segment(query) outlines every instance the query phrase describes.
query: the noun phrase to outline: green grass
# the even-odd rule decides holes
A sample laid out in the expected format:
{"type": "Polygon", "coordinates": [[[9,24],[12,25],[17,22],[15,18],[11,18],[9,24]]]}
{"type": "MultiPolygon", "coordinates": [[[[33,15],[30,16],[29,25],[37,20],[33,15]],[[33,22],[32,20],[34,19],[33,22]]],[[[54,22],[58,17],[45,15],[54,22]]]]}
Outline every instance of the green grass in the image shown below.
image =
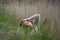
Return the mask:
{"type": "Polygon", "coordinates": [[[0,40],[53,40],[54,38],[53,35],[48,35],[48,28],[45,28],[47,26],[47,19],[44,20],[43,22],[42,21],[40,26],[41,28],[40,28],[39,32],[34,32],[33,34],[26,34],[24,31],[25,31],[25,29],[22,30],[22,29],[19,29],[19,31],[17,31],[17,29],[19,25],[18,24],[19,24],[19,19],[15,19],[15,17],[13,16],[14,14],[13,15],[9,15],[9,12],[6,11],[4,7],[0,7],[0,40]],[[45,29],[44,28],[45,28],[45,29]]]}

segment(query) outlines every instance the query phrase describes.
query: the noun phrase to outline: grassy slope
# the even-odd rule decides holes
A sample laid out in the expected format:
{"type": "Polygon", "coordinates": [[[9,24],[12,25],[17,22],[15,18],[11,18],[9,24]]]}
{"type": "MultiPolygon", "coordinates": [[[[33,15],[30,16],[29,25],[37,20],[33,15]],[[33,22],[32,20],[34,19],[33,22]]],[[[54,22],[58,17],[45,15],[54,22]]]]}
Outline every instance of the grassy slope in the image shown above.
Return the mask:
{"type": "MultiPolygon", "coordinates": [[[[18,33],[17,31],[17,27],[18,27],[19,20],[14,18],[14,16],[8,14],[10,13],[8,12],[3,8],[5,7],[0,7],[0,40],[53,40],[53,37],[48,36],[48,34],[46,34],[43,32],[42,36],[40,33],[36,33],[36,32],[31,35],[26,34],[21,30],[20,29],[18,33]]],[[[44,21],[41,26],[41,31],[40,31],[41,33],[44,26],[45,23],[46,25],[46,22],[44,21]]],[[[14,15],[14,14],[13,13],[13,15],[14,15]]]]}

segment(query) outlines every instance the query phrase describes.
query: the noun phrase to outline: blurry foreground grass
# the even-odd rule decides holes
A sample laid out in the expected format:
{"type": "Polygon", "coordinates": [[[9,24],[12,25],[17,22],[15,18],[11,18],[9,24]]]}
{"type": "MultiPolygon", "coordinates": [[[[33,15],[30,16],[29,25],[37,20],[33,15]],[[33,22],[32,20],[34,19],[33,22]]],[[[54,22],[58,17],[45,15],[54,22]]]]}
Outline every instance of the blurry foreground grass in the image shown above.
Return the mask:
{"type": "Polygon", "coordinates": [[[0,40],[53,40],[54,39],[53,35],[48,35],[48,28],[45,32],[44,30],[45,26],[44,25],[48,26],[47,25],[47,19],[42,22],[41,27],[39,31],[39,33],[35,32],[34,33],[29,35],[23,32],[25,31],[21,29],[18,31],[17,31],[19,20],[20,19],[15,19],[14,17],[14,13],[13,15],[9,15],[9,12],[6,11],[4,7],[0,7],[0,40]],[[40,35],[40,33],[41,33],[41,34],[40,35]]]}

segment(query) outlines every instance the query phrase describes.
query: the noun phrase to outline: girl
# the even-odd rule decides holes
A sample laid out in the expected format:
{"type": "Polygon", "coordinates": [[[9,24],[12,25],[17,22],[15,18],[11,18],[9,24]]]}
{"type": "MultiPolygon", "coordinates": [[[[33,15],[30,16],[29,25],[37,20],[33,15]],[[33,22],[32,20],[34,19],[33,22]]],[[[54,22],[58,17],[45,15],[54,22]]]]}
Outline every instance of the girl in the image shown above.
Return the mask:
{"type": "MultiPolygon", "coordinates": [[[[25,25],[23,27],[27,28],[27,27],[31,28],[32,31],[33,28],[38,29],[39,28],[40,20],[40,15],[38,14],[34,14],[36,15],[33,15],[30,17],[22,20],[20,24],[20,26],[25,25]],[[34,28],[34,26],[35,26],[35,27],[34,28]]],[[[37,30],[36,29],[36,31],[37,31],[37,30]]]]}

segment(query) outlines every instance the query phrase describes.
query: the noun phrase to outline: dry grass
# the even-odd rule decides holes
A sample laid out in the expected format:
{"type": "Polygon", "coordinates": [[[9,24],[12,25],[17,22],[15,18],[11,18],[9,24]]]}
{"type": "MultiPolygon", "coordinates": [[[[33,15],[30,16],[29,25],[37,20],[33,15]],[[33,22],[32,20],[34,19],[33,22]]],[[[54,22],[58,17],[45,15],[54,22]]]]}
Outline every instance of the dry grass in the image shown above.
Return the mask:
{"type": "MultiPolygon", "coordinates": [[[[47,23],[47,20],[44,20],[41,26],[41,29],[37,32],[33,32],[31,35],[29,31],[31,30],[28,30],[29,34],[26,34],[27,30],[23,28],[26,26],[23,27],[22,25],[23,29],[21,29],[20,30],[21,26],[19,26],[19,30],[17,30],[18,26],[18,22],[20,22],[16,19],[14,19],[14,16],[7,14],[10,13],[3,8],[1,8],[0,11],[0,40],[53,40],[54,39],[53,35],[51,35],[49,36],[47,32],[49,31],[47,29],[45,32],[45,27],[43,30],[43,26],[44,28],[47,23]],[[44,31],[44,32],[43,33],[43,31],[44,31]]],[[[28,29],[29,29],[29,28],[28,27],[28,29]]]]}
{"type": "Polygon", "coordinates": [[[21,16],[24,18],[26,18],[34,14],[36,14],[36,13],[41,15],[41,17],[45,17],[47,12],[47,4],[45,3],[39,2],[35,4],[22,3],[21,4],[17,2],[13,3],[9,4],[11,5],[6,5],[6,9],[12,13],[16,14],[17,19],[18,18],[21,16]]]}
{"type": "MultiPolygon", "coordinates": [[[[37,13],[41,15],[41,20],[42,22],[45,18],[45,17],[49,18],[47,20],[49,21],[49,25],[48,23],[49,26],[49,30],[50,28],[51,33],[58,34],[59,34],[59,32],[57,33],[56,29],[57,30],[59,31],[60,30],[58,26],[58,29],[56,26],[60,24],[59,22],[59,18],[60,14],[59,16],[60,11],[59,13],[60,9],[60,6],[58,4],[57,6],[55,2],[55,4],[49,3],[45,1],[43,2],[44,1],[40,2],[29,4],[27,1],[26,3],[24,2],[21,3],[15,2],[5,5],[6,10],[10,12],[9,14],[14,16],[15,18],[20,19],[20,17],[23,19],[28,17],[32,15],[37,13]],[[52,32],[52,30],[53,30],[53,31],[52,32]]],[[[43,29],[45,29],[44,27],[43,29]]],[[[47,27],[47,24],[46,25],[47,27]]]]}

